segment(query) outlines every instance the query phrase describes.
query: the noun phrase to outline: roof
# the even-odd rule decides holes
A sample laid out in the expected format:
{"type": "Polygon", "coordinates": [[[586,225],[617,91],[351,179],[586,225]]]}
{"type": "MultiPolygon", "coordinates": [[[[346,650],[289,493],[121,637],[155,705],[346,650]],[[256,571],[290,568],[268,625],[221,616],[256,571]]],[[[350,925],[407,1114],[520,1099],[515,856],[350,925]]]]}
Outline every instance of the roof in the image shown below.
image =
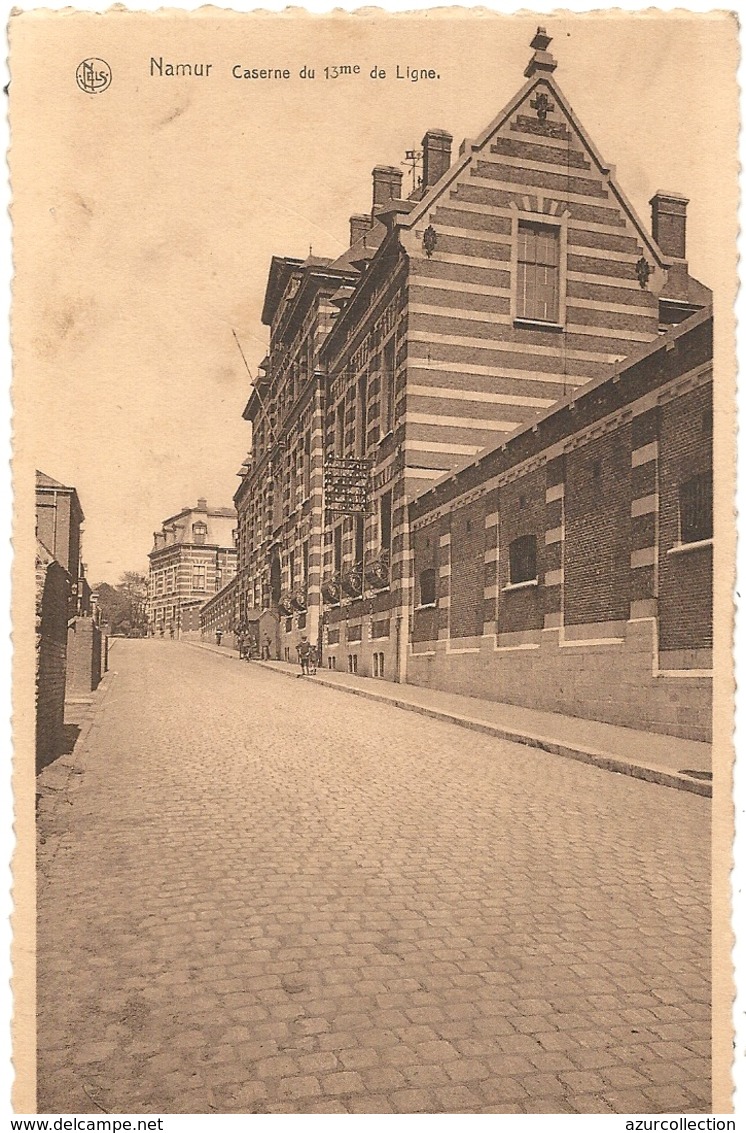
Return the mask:
{"type": "Polygon", "coordinates": [[[70,491],[74,490],[40,471],[36,469],[36,487],[45,487],[70,491]]]}
{"type": "Polygon", "coordinates": [[[233,508],[216,508],[210,507],[206,509],[201,509],[196,505],[183,508],[178,512],[162,521],[162,525],[165,526],[193,513],[210,516],[236,518],[238,512],[233,508]]]}
{"type": "Polygon", "coordinates": [[[291,275],[304,264],[301,259],[293,257],[272,256],[265,293],[265,297],[260,321],[265,325],[271,325],[278,304],[284,293],[291,275]]]}
{"type": "Polygon", "coordinates": [[[77,517],[82,524],[85,518],[76,488],[63,484],[44,473],[36,469],[36,487],[37,491],[48,491],[61,492],[70,495],[77,513],[77,517]]]}

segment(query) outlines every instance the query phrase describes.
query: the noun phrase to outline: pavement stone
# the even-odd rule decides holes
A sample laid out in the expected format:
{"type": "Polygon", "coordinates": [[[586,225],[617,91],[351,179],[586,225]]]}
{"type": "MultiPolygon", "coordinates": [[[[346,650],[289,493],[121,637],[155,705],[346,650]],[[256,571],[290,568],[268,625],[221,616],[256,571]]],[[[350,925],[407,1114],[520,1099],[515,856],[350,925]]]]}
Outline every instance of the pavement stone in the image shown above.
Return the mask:
{"type": "Polygon", "coordinates": [[[359,697],[167,641],[121,641],[111,655],[114,669],[74,752],[40,775],[38,923],[38,1106],[40,1112],[349,1113],[708,1112],[709,1106],[709,800],[474,732],[359,697]]]}

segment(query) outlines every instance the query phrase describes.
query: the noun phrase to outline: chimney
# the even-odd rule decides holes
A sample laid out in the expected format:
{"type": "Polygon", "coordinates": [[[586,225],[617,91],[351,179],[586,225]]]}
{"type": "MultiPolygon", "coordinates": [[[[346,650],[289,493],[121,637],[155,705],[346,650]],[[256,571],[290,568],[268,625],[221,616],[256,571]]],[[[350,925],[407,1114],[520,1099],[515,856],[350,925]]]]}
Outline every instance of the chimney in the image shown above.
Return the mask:
{"type": "Polygon", "coordinates": [[[686,214],[688,199],[678,194],[659,191],[650,200],[652,211],[652,235],[664,255],[683,260],[686,260],[686,214]]]}
{"type": "Polygon", "coordinates": [[[372,216],[375,216],[379,209],[385,206],[393,199],[400,199],[403,176],[403,171],[397,167],[385,166],[377,166],[372,171],[373,184],[372,216]]]}
{"type": "Polygon", "coordinates": [[[366,214],[355,214],[349,218],[350,228],[350,245],[351,247],[365,235],[370,230],[371,222],[370,216],[366,214]]]}
{"type": "Polygon", "coordinates": [[[197,503],[197,510],[202,511],[207,511],[207,502],[205,498],[198,498],[197,503]]]}
{"type": "Polygon", "coordinates": [[[451,158],[452,135],[444,130],[434,129],[427,131],[422,140],[423,166],[423,188],[426,190],[438,182],[450,166],[451,158]]]}

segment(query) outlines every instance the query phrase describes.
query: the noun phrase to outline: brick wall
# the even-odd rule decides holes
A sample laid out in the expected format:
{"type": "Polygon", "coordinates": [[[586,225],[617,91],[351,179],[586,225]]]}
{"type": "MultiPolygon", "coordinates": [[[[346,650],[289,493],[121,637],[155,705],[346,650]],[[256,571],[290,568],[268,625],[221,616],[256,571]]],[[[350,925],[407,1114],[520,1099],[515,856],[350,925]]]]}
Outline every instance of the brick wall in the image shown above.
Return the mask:
{"type": "Polygon", "coordinates": [[[479,650],[465,654],[448,653],[444,646],[413,651],[408,664],[408,680],[414,684],[544,710],[703,741],[711,739],[711,680],[699,675],[683,679],[654,674],[655,619],[625,622],[620,643],[563,648],[557,628],[537,633],[537,645],[523,649],[495,650],[493,641],[482,637],[479,650]]]}
{"type": "Polygon", "coordinates": [[[625,620],[629,617],[630,549],[630,426],[625,426],[567,454],[565,465],[565,497],[564,610],[565,624],[573,624],[625,620]]]}
{"type": "Polygon", "coordinates": [[[538,580],[541,584],[544,570],[544,533],[546,474],[543,468],[531,472],[501,487],[498,495],[500,520],[499,529],[499,570],[498,633],[509,633],[542,628],[544,620],[542,585],[509,590],[504,589],[510,585],[510,544],[520,536],[532,535],[536,536],[538,580]]]}
{"type": "Polygon", "coordinates": [[[483,632],[484,616],[484,586],[485,508],[483,499],[479,499],[464,507],[459,508],[452,513],[450,531],[451,539],[450,638],[476,637],[483,632]]]}
{"type": "Polygon", "coordinates": [[[102,676],[102,637],[100,629],[91,618],[76,618],[68,630],[67,643],[67,696],[88,694],[97,688],[102,676]]]}
{"type": "Polygon", "coordinates": [[[682,545],[680,489],[682,482],[712,474],[710,323],[704,314],[693,318],[624,369],[481,457],[415,500],[411,507],[415,578],[432,557],[435,540],[425,535],[441,529],[439,619],[417,612],[407,679],[415,683],[704,741],[711,736],[712,540],[691,533],[706,529],[707,493],[700,487],[687,505],[687,536],[682,545]],[[516,538],[536,536],[536,579],[510,580],[510,546],[516,538]],[[476,567],[483,571],[485,623],[473,634],[466,633],[469,597],[475,607],[476,567]],[[479,538],[471,538],[463,519],[480,514],[479,538]],[[471,637],[467,649],[456,647],[459,635],[471,637]]]}
{"type": "Polygon", "coordinates": [[[439,524],[435,522],[413,533],[412,538],[414,550],[414,603],[415,607],[412,625],[412,642],[429,641],[438,636],[438,610],[431,608],[421,608],[420,579],[423,571],[434,569],[436,573],[436,581],[439,568],[439,524]]]}
{"type": "Polygon", "coordinates": [[[661,407],[659,452],[660,476],[659,610],[661,650],[684,650],[712,646],[712,547],[703,547],[683,554],[669,553],[679,542],[679,485],[697,474],[712,470],[712,388],[709,384],[661,407]]]}
{"type": "Polygon", "coordinates": [[[61,749],[63,736],[66,663],[67,610],[70,580],[66,571],[46,553],[37,554],[36,571],[36,757],[38,770],[54,759],[61,749]]]}

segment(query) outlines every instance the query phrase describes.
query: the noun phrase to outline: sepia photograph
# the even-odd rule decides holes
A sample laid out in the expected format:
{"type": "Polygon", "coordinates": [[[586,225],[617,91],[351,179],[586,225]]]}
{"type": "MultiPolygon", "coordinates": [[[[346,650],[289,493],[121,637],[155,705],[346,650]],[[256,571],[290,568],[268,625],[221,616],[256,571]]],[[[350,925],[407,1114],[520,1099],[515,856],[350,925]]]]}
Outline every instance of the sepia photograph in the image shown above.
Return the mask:
{"type": "Polygon", "coordinates": [[[496,13],[482,8],[332,14],[116,9],[107,12],[15,10],[9,21],[13,280],[14,524],[14,1113],[102,1115],[699,1115],[732,1114],[733,589],[735,576],[735,317],[738,180],[738,26],[733,12],[496,13]]]}

